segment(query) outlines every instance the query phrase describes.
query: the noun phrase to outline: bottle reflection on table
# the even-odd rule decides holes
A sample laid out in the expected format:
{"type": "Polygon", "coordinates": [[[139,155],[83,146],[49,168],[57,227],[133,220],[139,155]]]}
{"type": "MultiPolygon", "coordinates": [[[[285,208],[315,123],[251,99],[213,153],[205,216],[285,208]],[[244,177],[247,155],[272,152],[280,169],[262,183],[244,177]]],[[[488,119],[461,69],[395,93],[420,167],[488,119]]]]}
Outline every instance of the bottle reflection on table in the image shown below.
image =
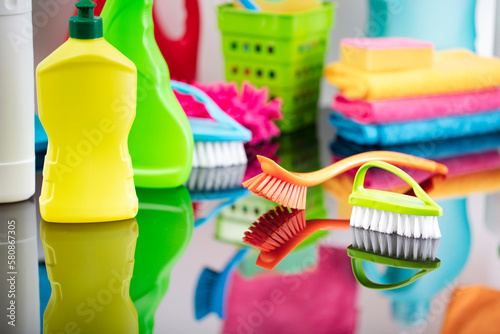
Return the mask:
{"type": "Polygon", "coordinates": [[[44,333],[107,333],[129,334],[138,333],[138,320],[136,310],[129,295],[129,288],[134,266],[134,255],[138,233],[138,225],[135,219],[100,223],[72,224],[41,222],[41,237],[44,247],[47,270],[52,290],[51,296],[44,314],[43,325],[44,333]]]}
{"type": "Polygon", "coordinates": [[[188,190],[183,186],[175,189],[156,189],[136,188],[139,201],[139,211],[137,217],[140,232],[135,253],[135,265],[132,279],[130,285],[130,296],[137,310],[139,322],[139,330],[141,334],[154,332],[154,319],[157,308],[167,292],[169,285],[171,271],[176,263],[184,253],[188,246],[192,236],[194,221],[193,209],[188,190]]]}
{"type": "Polygon", "coordinates": [[[0,204],[0,255],[2,259],[0,267],[1,274],[0,289],[0,314],[1,318],[0,325],[0,333],[4,334],[25,333],[40,333],[39,304],[38,266],[37,243],[36,212],[34,199],[30,199],[25,201],[8,204],[0,204]]]}

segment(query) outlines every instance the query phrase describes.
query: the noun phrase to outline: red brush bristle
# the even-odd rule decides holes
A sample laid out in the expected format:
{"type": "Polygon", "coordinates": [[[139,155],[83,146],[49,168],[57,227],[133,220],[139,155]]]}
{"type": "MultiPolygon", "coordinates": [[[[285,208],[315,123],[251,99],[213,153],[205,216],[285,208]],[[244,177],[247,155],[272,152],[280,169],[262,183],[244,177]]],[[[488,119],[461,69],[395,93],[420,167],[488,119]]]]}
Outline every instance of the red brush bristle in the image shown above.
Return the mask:
{"type": "Polygon", "coordinates": [[[265,173],[262,173],[244,182],[243,186],[247,188],[254,193],[279,204],[285,207],[288,207],[293,209],[304,210],[306,205],[307,187],[291,184],[280,179],[271,176],[265,173]]]}
{"type": "Polygon", "coordinates": [[[255,222],[250,226],[249,231],[245,232],[245,237],[243,238],[243,242],[264,252],[269,252],[279,247],[298,234],[306,227],[305,210],[290,209],[278,207],[264,214],[255,222]]]}

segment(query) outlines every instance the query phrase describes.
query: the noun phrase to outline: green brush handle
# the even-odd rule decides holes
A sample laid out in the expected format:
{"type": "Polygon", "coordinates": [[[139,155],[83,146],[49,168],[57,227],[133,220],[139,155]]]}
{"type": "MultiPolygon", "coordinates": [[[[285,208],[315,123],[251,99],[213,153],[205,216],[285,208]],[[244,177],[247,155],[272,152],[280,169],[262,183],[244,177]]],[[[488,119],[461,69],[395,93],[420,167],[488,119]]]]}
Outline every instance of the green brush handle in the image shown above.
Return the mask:
{"type": "Polygon", "coordinates": [[[423,269],[414,274],[413,276],[408,279],[401,282],[388,284],[375,283],[368,278],[364,272],[361,259],[351,258],[351,262],[353,273],[359,283],[363,286],[367,288],[379,290],[389,290],[403,287],[412,283],[428,273],[435,269],[423,269]]]}
{"type": "Polygon", "coordinates": [[[353,192],[357,190],[364,191],[364,182],[367,171],[372,167],[375,167],[383,169],[392,173],[404,180],[408,185],[412,187],[416,196],[426,204],[430,206],[436,206],[436,204],[431,198],[412,177],[402,170],[388,163],[381,161],[370,161],[361,166],[356,175],[353,186],[353,192]]]}
{"type": "Polygon", "coordinates": [[[393,258],[376,254],[369,253],[355,249],[351,245],[347,249],[348,256],[351,257],[351,263],[354,276],[361,285],[367,288],[381,290],[389,290],[403,287],[414,282],[425,275],[440,267],[441,261],[437,258],[433,261],[415,261],[393,258]],[[408,279],[398,283],[384,284],[376,283],[370,280],[363,271],[362,261],[367,261],[391,267],[420,270],[408,279]]]}

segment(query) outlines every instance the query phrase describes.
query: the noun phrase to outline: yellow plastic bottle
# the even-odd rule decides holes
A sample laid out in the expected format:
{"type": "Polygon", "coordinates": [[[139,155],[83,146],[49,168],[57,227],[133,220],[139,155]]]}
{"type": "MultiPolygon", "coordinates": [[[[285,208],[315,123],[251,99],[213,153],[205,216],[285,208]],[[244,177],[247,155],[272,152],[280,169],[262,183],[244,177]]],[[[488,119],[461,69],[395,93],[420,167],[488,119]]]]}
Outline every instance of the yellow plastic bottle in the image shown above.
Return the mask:
{"type": "Polygon", "coordinates": [[[139,332],[137,312],[129,294],[129,288],[134,266],[134,255],[138,231],[138,225],[135,219],[95,224],[56,224],[42,221],[40,229],[45,255],[48,277],[51,283],[52,291],[50,299],[44,314],[43,333],[48,334],[71,333],[90,333],[95,334],[106,333],[135,334],[139,332]]]}
{"type": "Polygon", "coordinates": [[[133,170],[127,144],[128,135],[135,115],[137,84],[137,71],[134,64],[103,38],[102,19],[93,15],[94,2],[87,0],[81,0],[76,5],[79,14],[69,19],[69,39],[37,66],[37,89],[40,120],[48,135],[49,143],[43,171],[44,177],[40,199],[40,212],[44,220],[52,222],[98,222],[134,218],[139,207],[133,180],[133,170]]]}

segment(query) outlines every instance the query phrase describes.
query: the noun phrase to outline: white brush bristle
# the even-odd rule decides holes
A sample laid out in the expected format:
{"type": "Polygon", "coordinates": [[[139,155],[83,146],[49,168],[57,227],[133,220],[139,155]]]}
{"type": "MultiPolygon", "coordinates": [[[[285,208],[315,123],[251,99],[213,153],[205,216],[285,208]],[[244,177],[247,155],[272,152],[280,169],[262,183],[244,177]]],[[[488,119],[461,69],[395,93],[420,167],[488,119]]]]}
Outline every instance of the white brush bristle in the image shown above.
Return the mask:
{"type": "Polygon", "coordinates": [[[189,178],[186,184],[187,188],[192,192],[208,192],[232,189],[236,189],[241,187],[241,183],[244,177],[246,169],[246,164],[223,168],[193,168],[189,178]]]}
{"type": "Polygon", "coordinates": [[[353,206],[353,210],[351,216],[350,225],[356,227],[380,232],[390,234],[395,233],[402,236],[428,239],[426,238],[436,239],[441,237],[437,216],[422,216],[402,214],[365,207],[353,206]]]}
{"type": "Polygon", "coordinates": [[[247,159],[243,142],[195,142],[193,157],[193,168],[206,168],[227,167],[239,165],[244,165],[247,163],[247,159]]]}
{"type": "Polygon", "coordinates": [[[355,227],[351,227],[352,247],[359,250],[370,253],[404,260],[419,261],[435,261],[440,239],[433,239],[411,238],[402,236],[395,234],[388,234],[355,227]]]}

